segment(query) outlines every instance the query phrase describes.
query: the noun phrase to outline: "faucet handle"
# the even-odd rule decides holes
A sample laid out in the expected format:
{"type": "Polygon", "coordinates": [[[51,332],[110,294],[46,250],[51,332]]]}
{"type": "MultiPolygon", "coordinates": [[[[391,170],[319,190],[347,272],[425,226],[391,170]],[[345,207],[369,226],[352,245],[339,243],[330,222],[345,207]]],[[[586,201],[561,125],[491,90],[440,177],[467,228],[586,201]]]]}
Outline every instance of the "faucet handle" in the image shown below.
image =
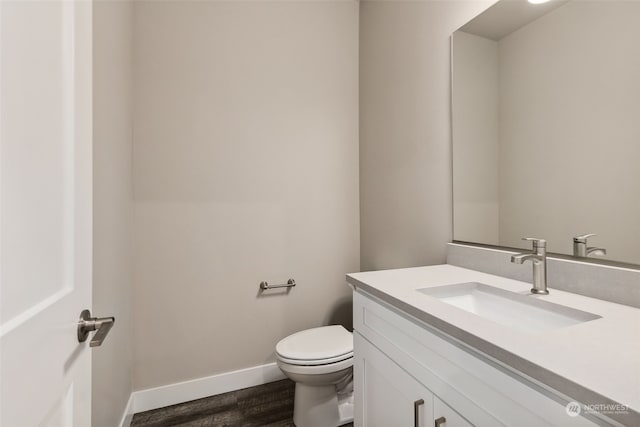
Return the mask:
{"type": "Polygon", "coordinates": [[[531,237],[525,237],[521,239],[527,241],[531,241],[534,249],[542,248],[546,248],[546,240],[544,239],[535,238],[531,237]]]}
{"type": "Polygon", "coordinates": [[[595,236],[598,234],[589,233],[591,234],[586,234],[574,237],[573,240],[576,243],[582,243],[586,244],[587,243],[587,239],[591,237],[595,236]]]}

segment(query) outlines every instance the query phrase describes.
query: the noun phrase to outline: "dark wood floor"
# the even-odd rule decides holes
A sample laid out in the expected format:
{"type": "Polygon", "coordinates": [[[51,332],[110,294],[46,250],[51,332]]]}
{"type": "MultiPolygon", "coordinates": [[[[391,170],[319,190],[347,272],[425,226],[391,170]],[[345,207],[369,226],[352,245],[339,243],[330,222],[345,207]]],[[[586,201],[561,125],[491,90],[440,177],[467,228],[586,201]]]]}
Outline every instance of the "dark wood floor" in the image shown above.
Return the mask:
{"type": "Polygon", "coordinates": [[[209,397],[153,410],[134,414],[131,427],[166,427],[170,426],[199,427],[294,427],[292,419],[293,414],[294,384],[291,380],[284,380],[209,397]]]}

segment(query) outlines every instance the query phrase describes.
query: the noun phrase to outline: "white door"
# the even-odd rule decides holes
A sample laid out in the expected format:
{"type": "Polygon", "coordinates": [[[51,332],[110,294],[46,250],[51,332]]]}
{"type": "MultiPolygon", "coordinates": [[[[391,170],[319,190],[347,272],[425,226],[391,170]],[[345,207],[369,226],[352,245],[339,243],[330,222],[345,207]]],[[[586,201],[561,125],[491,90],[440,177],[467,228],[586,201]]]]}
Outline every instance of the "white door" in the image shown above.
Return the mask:
{"type": "Polygon", "coordinates": [[[38,1],[0,0],[0,367],[0,426],[5,427],[64,426],[90,426],[91,359],[88,342],[79,343],[75,333],[80,310],[90,307],[91,298],[92,112],[91,83],[92,14],[90,1],[38,1]]]}

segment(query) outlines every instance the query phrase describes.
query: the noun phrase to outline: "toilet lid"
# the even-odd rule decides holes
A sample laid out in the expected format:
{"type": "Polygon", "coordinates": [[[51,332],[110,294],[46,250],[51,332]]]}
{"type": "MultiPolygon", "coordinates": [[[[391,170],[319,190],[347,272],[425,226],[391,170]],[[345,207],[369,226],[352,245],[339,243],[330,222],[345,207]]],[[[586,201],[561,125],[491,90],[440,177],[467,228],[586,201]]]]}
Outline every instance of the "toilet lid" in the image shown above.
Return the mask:
{"type": "Polygon", "coordinates": [[[325,361],[325,363],[331,363],[351,356],[353,351],[353,338],[352,333],[348,331],[343,327],[339,325],[328,326],[304,330],[293,334],[281,340],[276,346],[276,352],[280,358],[289,361],[298,361],[302,362],[317,361],[325,361]]]}

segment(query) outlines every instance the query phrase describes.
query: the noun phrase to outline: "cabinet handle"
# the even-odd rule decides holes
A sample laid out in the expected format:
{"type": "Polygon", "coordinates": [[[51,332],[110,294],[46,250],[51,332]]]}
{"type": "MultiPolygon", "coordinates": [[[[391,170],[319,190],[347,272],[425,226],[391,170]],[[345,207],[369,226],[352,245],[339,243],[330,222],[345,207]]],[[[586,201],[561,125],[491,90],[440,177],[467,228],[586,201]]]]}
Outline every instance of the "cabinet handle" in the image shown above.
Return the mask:
{"type": "Polygon", "coordinates": [[[444,417],[440,417],[436,419],[434,425],[436,426],[434,427],[439,427],[446,423],[446,418],[444,417]]]}
{"type": "Polygon", "coordinates": [[[419,400],[414,401],[414,427],[419,427],[420,422],[419,419],[419,407],[424,404],[424,400],[423,399],[419,399],[419,400]]]}

